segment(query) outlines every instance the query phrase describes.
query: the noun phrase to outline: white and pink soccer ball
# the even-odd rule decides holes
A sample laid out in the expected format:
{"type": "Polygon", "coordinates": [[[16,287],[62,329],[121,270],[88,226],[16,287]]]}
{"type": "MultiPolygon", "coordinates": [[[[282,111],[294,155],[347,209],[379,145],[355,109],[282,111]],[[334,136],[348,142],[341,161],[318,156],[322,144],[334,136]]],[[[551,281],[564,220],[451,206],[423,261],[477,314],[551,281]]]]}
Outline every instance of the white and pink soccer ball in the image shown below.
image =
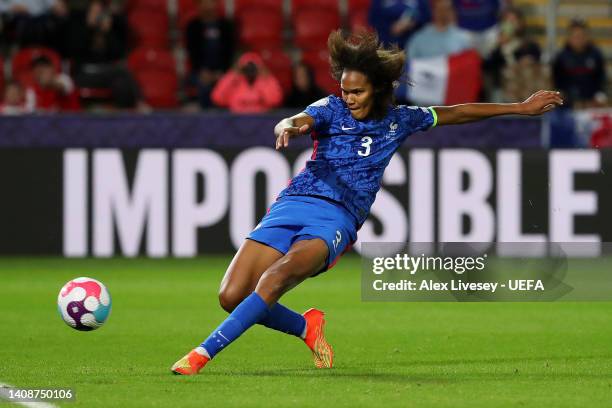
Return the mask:
{"type": "Polygon", "coordinates": [[[94,279],[84,277],[80,277],[67,282],[62,288],[58,296],[58,310],[63,319],[68,325],[77,330],[86,331],[94,330],[102,326],[108,317],[111,309],[111,297],[106,287],[100,282],[94,279]]]}

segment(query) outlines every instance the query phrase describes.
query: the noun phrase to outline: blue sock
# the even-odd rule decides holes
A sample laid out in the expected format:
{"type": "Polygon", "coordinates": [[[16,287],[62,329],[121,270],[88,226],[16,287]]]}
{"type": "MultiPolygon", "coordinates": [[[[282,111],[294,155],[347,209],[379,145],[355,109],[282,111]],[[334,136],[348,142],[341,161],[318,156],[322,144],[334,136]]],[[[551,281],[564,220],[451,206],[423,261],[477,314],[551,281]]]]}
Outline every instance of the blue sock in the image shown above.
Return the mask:
{"type": "Polygon", "coordinates": [[[305,319],[302,315],[295,312],[278,303],[276,303],[270,310],[269,314],[259,321],[259,323],[269,328],[293,335],[299,337],[301,337],[305,327],[306,323],[305,319]]]}
{"type": "Polygon", "coordinates": [[[234,310],[212,333],[201,345],[207,352],[211,359],[220,351],[225,348],[252,326],[264,318],[269,314],[269,309],[267,305],[261,297],[257,293],[253,292],[238,305],[234,310]]]}

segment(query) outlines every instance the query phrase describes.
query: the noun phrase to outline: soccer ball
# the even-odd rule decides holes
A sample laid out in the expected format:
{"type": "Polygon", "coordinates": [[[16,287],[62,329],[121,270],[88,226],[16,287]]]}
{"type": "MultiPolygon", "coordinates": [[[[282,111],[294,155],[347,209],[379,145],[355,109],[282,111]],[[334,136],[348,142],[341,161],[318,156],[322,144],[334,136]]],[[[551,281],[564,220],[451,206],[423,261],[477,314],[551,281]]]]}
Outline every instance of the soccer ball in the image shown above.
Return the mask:
{"type": "Polygon", "coordinates": [[[101,327],[108,317],[111,309],[111,298],[109,293],[105,286],[100,282],[94,279],[84,277],[80,277],[67,282],[62,288],[58,296],[58,310],[61,316],[66,323],[73,328],[82,331],[90,331],[101,327]]]}

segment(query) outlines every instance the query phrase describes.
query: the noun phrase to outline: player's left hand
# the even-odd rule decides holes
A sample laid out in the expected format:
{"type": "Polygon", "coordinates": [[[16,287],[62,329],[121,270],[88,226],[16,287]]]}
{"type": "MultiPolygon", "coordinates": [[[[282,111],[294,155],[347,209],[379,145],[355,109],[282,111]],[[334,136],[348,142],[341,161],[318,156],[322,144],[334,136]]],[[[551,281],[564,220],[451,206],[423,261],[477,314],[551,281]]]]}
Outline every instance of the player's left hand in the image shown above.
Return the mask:
{"type": "Polygon", "coordinates": [[[558,106],[563,105],[563,100],[559,92],[553,91],[540,90],[532,95],[523,102],[521,103],[522,113],[528,115],[540,115],[553,109],[558,106]]]}

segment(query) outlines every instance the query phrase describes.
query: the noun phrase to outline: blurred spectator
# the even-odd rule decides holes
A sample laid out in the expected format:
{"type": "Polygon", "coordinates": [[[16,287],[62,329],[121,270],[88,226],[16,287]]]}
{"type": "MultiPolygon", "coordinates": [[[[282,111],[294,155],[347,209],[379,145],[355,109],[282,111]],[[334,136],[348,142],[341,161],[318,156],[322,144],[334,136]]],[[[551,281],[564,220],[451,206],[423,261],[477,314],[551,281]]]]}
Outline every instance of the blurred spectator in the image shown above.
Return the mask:
{"type": "MultiPolygon", "coordinates": [[[[524,17],[520,9],[508,8],[503,12],[500,25],[500,30],[497,45],[489,57],[485,60],[483,65],[490,92],[488,100],[499,102],[509,99],[501,95],[501,91],[506,85],[517,90],[523,89],[522,95],[530,96],[533,92],[533,83],[541,83],[545,71],[540,63],[541,53],[539,46],[526,37],[524,17]],[[520,82],[530,78],[530,82],[520,82]]],[[[522,100],[527,98],[511,98],[511,101],[522,100]]]]}
{"type": "Polygon", "coordinates": [[[118,108],[134,108],[139,106],[141,97],[139,87],[128,70],[121,63],[127,53],[128,27],[127,22],[121,13],[120,4],[108,1],[96,0],[85,2],[77,0],[69,0],[71,6],[70,15],[64,31],[63,54],[73,61],[73,72],[78,86],[82,88],[105,89],[110,90],[113,105],[118,108]]]}
{"type": "Polygon", "coordinates": [[[393,44],[403,47],[413,33],[424,24],[428,23],[431,18],[431,14],[429,4],[429,0],[372,0],[368,15],[368,22],[376,31],[381,41],[387,46],[393,44]]]}
{"type": "Polygon", "coordinates": [[[471,44],[467,33],[455,25],[455,17],[451,1],[449,0],[436,0],[432,9],[432,22],[427,25],[414,34],[412,38],[407,44],[406,48],[410,59],[419,58],[425,58],[445,56],[460,52],[470,48],[471,44]]]}
{"type": "Polygon", "coordinates": [[[200,105],[204,108],[211,106],[210,94],[215,84],[226,70],[230,68],[234,52],[233,24],[228,20],[219,16],[216,0],[199,0],[199,15],[186,26],[186,34],[187,49],[191,66],[191,84],[197,86],[200,105]]]}
{"type": "Polygon", "coordinates": [[[21,47],[39,45],[45,45],[51,47],[57,47],[59,42],[58,35],[62,23],[67,16],[68,11],[64,0],[2,0],[0,3],[0,13],[2,20],[0,33],[2,38],[10,45],[17,44],[21,47]]]}
{"type": "Polygon", "coordinates": [[[498,33],[498,20],[500,11],[505,0],[453,0],[454,5],[457,18],[457,25],[468,32],[472,45],[483,57],[487,57],[495,47],[498,33]]]}
{"type": "Polygon", "coordinates": [[[34,83],[28,90],[31,94],[33,98],[32,103],[34,110],[41,111],[75,111],[80,109],[78,97],[73,81],[65,74],[55,72],[55,69],[50,59],[45,56],[41,56],[32,61],[32,67],[34,78],[34,83]]]}
{"type": "Polygon", "coordinates": [[[3,98],[0,107],[0,114],[7,115],[16,115],[31,112],[32,108],[31,104],[26,104],[25,90],[21,84],[15,81],[12,81],[7,83],[4,89],[3,98]]]}
{"type": "Polygon", "coordinates": [[[503,87],[502,102],[516,102],[525,100],[534,93],[542,89],[550,89],[551,85],[550,74],[550,68],[546,65],[539,62],[540,55],[539,50],[525,48],[516,50],[514,54],[516,62],[506,67],[503,71],[503,76],[502,81],[503,87]]]}
{"type": "Polygon", "coordinates": [[[313,69],[308,65],[304,63],[298,63],[293,70],[293,80],[291,92],[290,92],[285,101],[285,106],[293,108],[304,108],[310,104],[326,96],[325,92],[316,85],[314,73],[313,69]]]}
{"type": "Polygon", "coordinates": [[[79,71],[84,64],[113,63],[125,57],[127,51],[128,29],[127,21],[123,16],[118,5],[109,1],[95,0],[84,3],[80,1],[68,0],[70,5],[70,15],[65,29],[62,53],[65,57],[71,58],[79,71]]]}
{"type": "Polygon", "coordinates": [[[601,52],[591,41],[587,25],[583,22],[575,20],[570,24],[567,42],[564,48],[556,57],[553,63],[553,74],[555,87],[563,92],[567,106],[573,106],[578,108],[604,106],[607,101],[605,90],[606,79],[604,58],[601,52]]]}
{"type": "Polygon", "coordinates": [[[279,105],[282,101],[282,90],[278,81],[265,67],[259,55],[253,52],[249,52],[242,55],[238,61],[236,67],[221,77],[212,92],[212,100],[217,106],[229,108],[233,113],[257,113],[264,112],[279,105]]]}

